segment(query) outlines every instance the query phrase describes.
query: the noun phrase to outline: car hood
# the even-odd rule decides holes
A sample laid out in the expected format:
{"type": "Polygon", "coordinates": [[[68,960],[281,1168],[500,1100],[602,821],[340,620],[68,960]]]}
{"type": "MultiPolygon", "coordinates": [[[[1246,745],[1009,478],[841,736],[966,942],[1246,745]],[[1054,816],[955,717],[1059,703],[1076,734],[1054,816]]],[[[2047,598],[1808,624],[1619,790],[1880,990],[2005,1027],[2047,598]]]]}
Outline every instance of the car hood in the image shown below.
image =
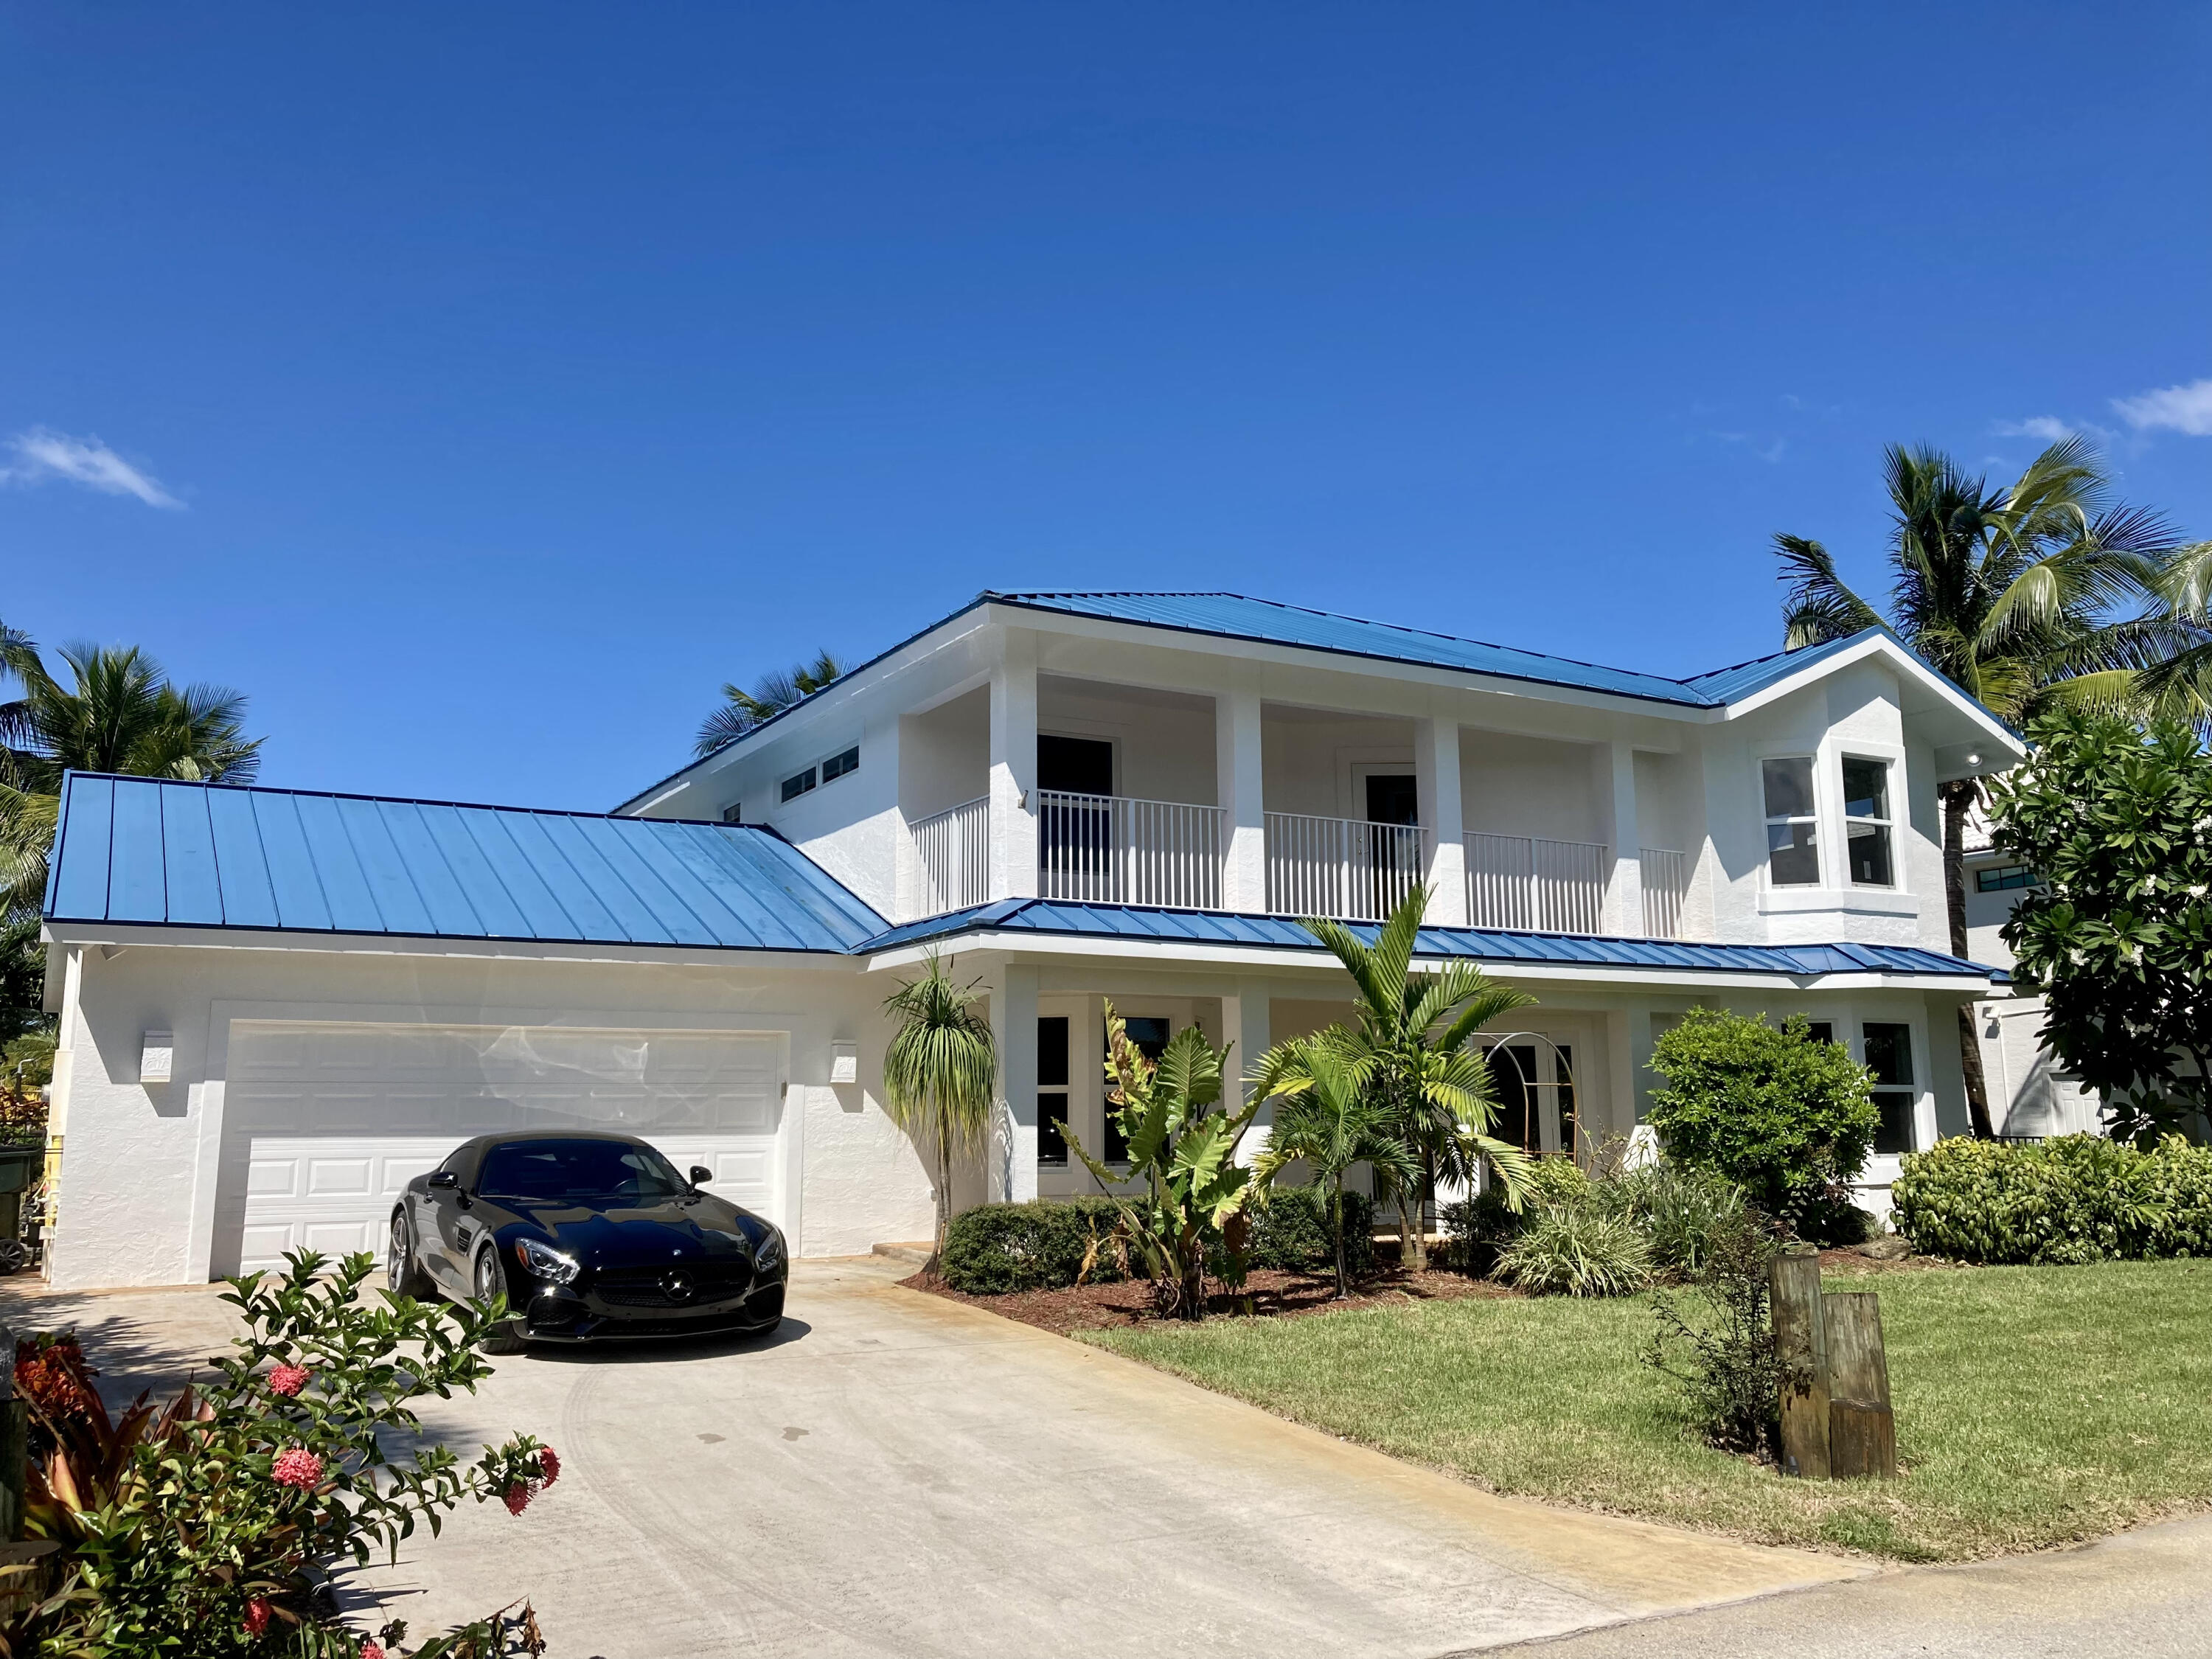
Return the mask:
{"type": "Polygon", "coordinates": [[[514,1212],[541,1231],[557,1248],[586,1266],[693,1261],[733,1255],[750,1256],[763,1224],[725,1202],[703,1197],[690,1200],[673,1200],[629,1207],[571,1206],[529,1208],[517,1206],[514,1212]]]}

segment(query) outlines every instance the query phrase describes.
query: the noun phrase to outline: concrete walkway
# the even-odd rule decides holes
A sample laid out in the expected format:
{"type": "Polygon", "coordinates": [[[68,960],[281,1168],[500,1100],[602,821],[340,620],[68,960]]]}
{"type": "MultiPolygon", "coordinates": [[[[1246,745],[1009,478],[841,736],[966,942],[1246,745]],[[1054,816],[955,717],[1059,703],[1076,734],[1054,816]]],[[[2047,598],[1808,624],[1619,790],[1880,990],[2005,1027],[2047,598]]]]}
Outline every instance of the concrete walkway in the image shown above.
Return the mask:
{"type": "MultiPolygon", "coordinates": [[[[421,1635],[526,1595],[534,1601],[558,1659],[672,1659],[719,1655],[1438,1655],[1664,1614],[1864,1576],[1863,1565],[1505,1499],[1304,1429],[1113,1356],[895,1285],[906,1263],[801,1264],[784,1330],[767,1342],[509,1358],[476,1398],[430,1404],[424,1423],[463,1453],[516,1429],[539,1434],[563,1454],[563,1479],[520,1520],[495,1505],[456,1515],[437,1541],[421,1536],[362,1582],[421,1635]]],[[[224,1341],[231,1310],[202,1291],[25,1297],[22,1284],[0,1285],[0,1312],[19,1328],[75,1322],[114,1388],[171,1376],[224,1341]]]]}

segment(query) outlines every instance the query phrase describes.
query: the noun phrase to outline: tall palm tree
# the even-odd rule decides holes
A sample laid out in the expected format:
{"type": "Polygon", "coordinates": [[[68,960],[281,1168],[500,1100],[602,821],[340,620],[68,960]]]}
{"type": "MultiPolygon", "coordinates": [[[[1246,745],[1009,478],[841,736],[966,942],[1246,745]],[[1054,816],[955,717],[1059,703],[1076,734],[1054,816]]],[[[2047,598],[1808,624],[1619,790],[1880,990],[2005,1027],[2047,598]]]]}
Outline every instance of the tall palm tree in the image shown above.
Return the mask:
{"type": "Polygon", "coordinates": [[[695,741],[695,756],[704,757],[842,677],[848,667],[825,648],[812,660],[763,676],[750,693],[731,682],[720,688],[725,702],[703,720],[695,741]]]}
{"type": "MultiPolygon", "coordinates": [[[[2158,514],[2118,502],[2091,448],[2077,435],[2047,447],[2009,488],[1994,488],[1930,447],[1885,450],[1884,478],[1893,509],[1891,616],[1887,619],[1842,581],[1821,543],[1784,533],[1774,538],[1784,582],[1785,649],[1797,649],[1879,625],[1890,627],[1929,664],[1993,713],[2016,726],[2052,705],[2118,709],[2140,705],[2143,671],[2166,653],[2145,611],[2179,538],[2158,514]]],[[[1942,782],[1945,886],[1951,951],[1966,954],[1963,848],[1966,823],[1983,797],[1978,779],[1942,782]]],[[[1958,1034],[1973,1131],[1984,1139],[1993,1133],[1973,1016],[1961,1006],[1958,1034]]]]}
{"type": "Polygon", "coordinates": [[[2212,540],[2178,547],[2167,556],[2153,583],[2161,610],[2142,630],[2156,639],[2155,658],[2141,674],[2141,688],[2152,714],[2181,720],[2197,727],[2201,740],[2212,743],[2212,540]]]}
{"type": "Polygon", "coordinates": [[[1320,1037],[1305,1037],[1279,1045],[1263,1058],[1252,1085],[1255,1097],[1278,1099],[1267,1148],[1255,1162],[1255,1179],[1264,1192],[1291,1164],[1304,1163],[1316,1182],[1328,1188],[1337,1298],[1349,1297],[1344,1218],[1345,1181],[1351,1169],[1364,1162],[1389,1185],[1403,1188],[1419,1181],[1422,1168],[1414,1150],[1392,1133],[1392,1125],[1356,1064],[1320,1037]],[[1284,1085],[1295,1075],[1299,1084],[1285,1093],[1284,1085]]]}
{"type": "MultiPolygon", "coordinates": [[[[1328,1040],[1362,1079],[1395,1138],[1411,1152],[1412,1181],[1385,1181],[1401,1213],[1403,1265],[1415,1272],[1426,1267],[1425,1210],[1442,1180],[1471,1185],[1486,1157],[1516,1206],[1529,1167],[1525,1152],[1489,1134],[1498,1109],[1489,1067],[1470,1039],[1488,1023],[1534,999],[1492,981],[1471,963],[1455,962],[1434,973],[1413,973],[1410,963],[1426,904],[1426,887],[1416,884],[1382,927],[1371,947],[1346,925],[1330,919],[1308,919],[1301,924],[1334,954],[1354,981],[1354,1023],[1333,1029],[1328,1040]]],[[[1283,1081],[1295,1089],[1301,1075],[1291,1070],[1283,1081]]]]}
{"type": "Polygon", "coordinates": [[[224,687],[171,684],[158,663],[137,648],[71,644],[59,652],[70,676],[67,684],[49,672],[34,643],[20,630],[0,626],[0,678],[17,681],[22,695],[0,706],[0,911],[35,910],[42,900],[63,775],[70,769],[209,781],[250,782],[258,772],[260,739],[247,739],[242,728],[246,699],[224,687]]]}
{"type": "Polygon", "coordinates": [[[947,976],[937,955],[932,953],[922,978],[902,985],[885,1000],[884,1009],[899,1023],[884,1058],[887,1113],[934,1163],[936,1224],[933,1249],[924,1272],[938,1273],[951,1216],[951,1184],[954,1154],[981,1146],[989,1131],[996,1097],[997,1054],[988,1020],[975,1006],[981,996],[974,986],[959,987],[947,976]]]}

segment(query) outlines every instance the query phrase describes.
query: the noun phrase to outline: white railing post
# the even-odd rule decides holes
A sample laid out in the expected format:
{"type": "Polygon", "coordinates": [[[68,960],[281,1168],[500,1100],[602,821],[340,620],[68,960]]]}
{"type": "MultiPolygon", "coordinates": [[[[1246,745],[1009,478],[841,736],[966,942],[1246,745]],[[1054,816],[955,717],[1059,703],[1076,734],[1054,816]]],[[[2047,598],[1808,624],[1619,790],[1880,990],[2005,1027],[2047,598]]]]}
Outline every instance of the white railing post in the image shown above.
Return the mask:
{"type": "Polygon", "coordinates": [[[1648,937],[1674,939],[1680,937],[1688,886],[1689,861],[1685,853],[1677,850],[1645,848],[1639,850],[1644,926],[1648,937]]]}
{"type": "Polygon", "coordinates": [[[1225,811],[1218,807],[1039,790],[1038,882],[1042,896],[1081,902],[1217,909],[1221,905],[1225,811]]]}
{"type": "Polygon", "coordinates": [[[1604,845],[1471,832],[1465,836],[1470,925],[1513,930],[1595,934],[1604,933],[1608,850],[1604,845]]]}
{"type": "Polygon", "coordinates": [[[923,876],[923,890],[915,920],[982,903],[988,893],[990,848],[988,796],[925,817],[911,825],[910,835],[923,876]]]}

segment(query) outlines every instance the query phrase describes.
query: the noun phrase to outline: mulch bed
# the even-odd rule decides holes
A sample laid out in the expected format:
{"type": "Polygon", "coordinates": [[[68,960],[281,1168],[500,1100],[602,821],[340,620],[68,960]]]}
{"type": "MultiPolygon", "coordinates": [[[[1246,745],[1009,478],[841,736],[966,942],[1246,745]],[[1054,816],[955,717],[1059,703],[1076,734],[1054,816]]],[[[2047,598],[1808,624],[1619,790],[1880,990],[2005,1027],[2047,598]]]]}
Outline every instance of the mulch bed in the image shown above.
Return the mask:
{"type": "MultiPolygon", "coordinates": [[[[1520,1293],[1504,1286],[1450,1272],[1403,1273],[1394,1265],[1353,1285],[1349,1298],[1337,1300],[1334,1277],[1262,1269],[1250,1272],[1243,1297],[1219,1292],[1209,1297],[1209,1315],[1243,1316],[1259,1317],[1289,1317],[1414,1301],[1517,1297],[1520,1293]]],[[[935,1277],[917,1273],[902,1281],[905,1285],[1064,1335],[1082,1329],[1127,1328],[1156,1321],[1149,1284],[1133,1281],[982,1296],[957,1293],[935,1277]]]]}

